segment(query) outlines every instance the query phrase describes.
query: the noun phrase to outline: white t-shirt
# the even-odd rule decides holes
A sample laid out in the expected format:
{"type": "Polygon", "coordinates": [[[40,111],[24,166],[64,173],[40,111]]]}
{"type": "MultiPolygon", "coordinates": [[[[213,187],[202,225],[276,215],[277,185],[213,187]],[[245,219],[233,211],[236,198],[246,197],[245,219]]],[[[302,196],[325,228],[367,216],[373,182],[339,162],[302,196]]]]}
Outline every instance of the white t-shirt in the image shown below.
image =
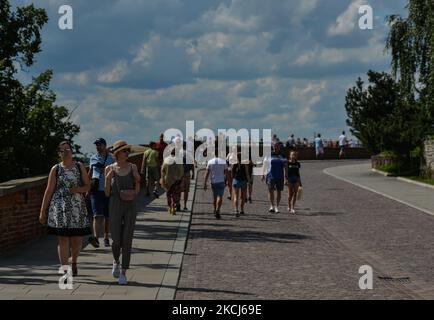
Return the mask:
{"type": "Polygon", "coordinates": [[[209,159],[207,166],[207,170],[211,171],[210,172],[211,178],[211,182],[212,184],[221,183],[225,181],[225,170],[227,170],[227,164],[225,160],[220,158],[214,158],[210,160],[209,159]]]}
{"type": "Polygon", "coordinates": [[[345,135],[341,135],[340,137],[339,135],[339,146],[346,146],[347,144],[347,140],[345,135]]]}

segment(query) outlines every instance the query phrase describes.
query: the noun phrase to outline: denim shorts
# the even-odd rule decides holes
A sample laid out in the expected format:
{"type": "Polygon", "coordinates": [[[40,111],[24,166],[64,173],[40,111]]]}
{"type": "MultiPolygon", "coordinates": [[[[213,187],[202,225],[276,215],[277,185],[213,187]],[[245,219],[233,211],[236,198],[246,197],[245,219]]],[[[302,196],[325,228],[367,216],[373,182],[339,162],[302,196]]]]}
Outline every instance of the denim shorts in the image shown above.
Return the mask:
{"type": "Polygon", "coordinates": [[[103,191],[99,191],[95,192],[92,192],[90,195],[92,211],[93,217],[103,217],[107,219],[109,218],[109,198],[105,196],[105,192],[103,191]]]}
{"type": "Polygon", "coordinates": [[[247,188],[247,181],[239,180],[234,179],[232,184],[233,188],[239,189],[243,189],[243,190],[247,188]]]}
{"type": "Polygon", "coordinates": [[[226,183],[223,182],[219,183],[211,184],[212,190],[215,198],[216,197],[223,197],[225,189],[225,184],[226,183]]]}
{"type": "Polygon", "coordinates": [[[288,179],[289,184],[294,187],[299,183],[299,177],[297,176],[290,176],[288,179]]]}

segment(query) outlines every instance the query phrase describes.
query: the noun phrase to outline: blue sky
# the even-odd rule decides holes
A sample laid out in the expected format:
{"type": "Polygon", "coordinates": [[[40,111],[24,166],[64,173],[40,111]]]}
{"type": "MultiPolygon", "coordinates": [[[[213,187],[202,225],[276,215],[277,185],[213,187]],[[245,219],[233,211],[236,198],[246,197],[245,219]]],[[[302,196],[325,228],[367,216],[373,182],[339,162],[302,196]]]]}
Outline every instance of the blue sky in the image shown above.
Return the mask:
{"type": "Polygon", "coordinates": [[[216,130],[220,128],[270,128],[283,139],[292,133],[300,137],[312,138],[314,132],[321,132],[326,138],[336,138],[345,126],[346,116],[344,106],[346,90],[370,69],[382,71],[390,69],[390,57],[384,53],[384,43],[388,30],[384,22],[385,15],[398,13],[405,15],[407,0],[273,0],[269,1],[257,0],[93,0],[40,0],[36,1],[12,0],[12,5],[34,4],[47,10],[50,20],[43,30],[43,51],[37,57],[37,64],[20,77],[25,78],[49,68],[54,70],[55,75],[52,84],[60,104],[75,110],[72,119],[81,126],[81,131],[75,142],[83,146],[83,152],[93,152],[92,140],[101,136],[112,142],[121,138],[131,143],[147,143],[169,127],[184,130],[186,120],[195,120],[196,130],[205,127],[216,130]],[[58,8],[65,3],[71,5],[74,11],[74,30],[65,31],[58,28],[58,8]],[[372,5],[375,18],[373,30],[360,30],[358,8],[364,4],[372,5]]]}

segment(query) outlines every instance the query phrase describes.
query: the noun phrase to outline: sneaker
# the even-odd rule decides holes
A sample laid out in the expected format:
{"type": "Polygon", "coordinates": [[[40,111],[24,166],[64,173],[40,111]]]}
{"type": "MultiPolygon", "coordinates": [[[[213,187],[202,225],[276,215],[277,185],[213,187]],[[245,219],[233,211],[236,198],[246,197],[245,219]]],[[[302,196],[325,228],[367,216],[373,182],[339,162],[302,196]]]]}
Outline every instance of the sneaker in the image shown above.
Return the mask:
{"type": "Polygon", "coordinates": [[[240,214],[237,210],[235,214],[235,215],[237,218],[240,217],[240,214]]]}
{"type": "Polygon", "coordinates": [[[291,211],[292,214],[295,214],[296,212],[293,208],[291,211]]]}
{"type": "Polygon", "coordinates": [[[273,206],[271,206],[269,210],[270,213],[274,213],[275,211],[273,206]]]}
{"type": "Polygon", "coordinates": [[[120,277],[120,265],[118,263],[114,262],[113,261],[113,266],[112,273],[113,277],[117,279],[120,277]]]}
{"type": "Polygon", "coordinates": [[[288,213],[292,213],[292,209],[289,207],[287,207],[287,211],[288,213]]]}
{"type": "Polygon", "coordinates": [[[64,271],[64,273],[62,277],[60,278],[62,279],[61,282],[63,279],[63,284],[67,285],[68,283],[69,275],[67,271],[64,271]]]}
{"type": "Polygon", "coordinates": [[[246,213],[243,211],[241,211],[240,214],[243,215],[246,213]]]}
{"type": "Polygon", "coordinates": [[[185,212],[189,211],[187,207],[184,207],[183,211],[185,212]]]}
{"type": "Polygon", "coordinates": [[[219,211],[216,211],[215,215],[216,219],[221,219],[221,216],[219,211]]]}
{"type": "Polygon", "coordinates": [[[275,213],[279,213],[279,210],[277,206],[275,206],[274,209],[275,213]]]}
{"type": "Polygon", "coordinates": [[[94,237],[89,237],[89,243],[95,248],[99,248],[100,246],[98,238],[94,237]]]}
{"type": "Polygon", "coordinates": [[[126,285],[128,284],[127,280],[126,275],[122,274],[120,274],[119,279],[118,281],[119,285],[126,285]]]}
{"type": "Polygon", "coordinates": [[[106,247],[110,247],[110,240],[106,238],[105,240],[104,238],[104,246],[106,247]]]}

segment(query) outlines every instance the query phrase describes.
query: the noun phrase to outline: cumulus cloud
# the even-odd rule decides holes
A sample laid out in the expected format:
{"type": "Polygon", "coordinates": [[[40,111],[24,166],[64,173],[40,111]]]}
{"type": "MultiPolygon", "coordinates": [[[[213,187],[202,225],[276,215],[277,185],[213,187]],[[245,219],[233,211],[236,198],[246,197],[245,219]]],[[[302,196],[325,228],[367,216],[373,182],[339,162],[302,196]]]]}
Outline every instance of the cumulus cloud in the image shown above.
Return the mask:
{"type": "MultiPolygon", "coordinates": [[[[186,120],[195,120],[198,127],[207,126],[214,128],[272,128],[276,133],[286,136],[289,131],[301,136],[311,136],[314,131],[334,135],[345,125],[344,96],[349,85],[371,68],[383,70],[389,68],[388,57],[383,54],[384,40],[388,29],[381,21],[386,14],[403,12],[407,0],[385,0],[372,3],[377,19],[374,30],[361,32],[357,27],[359,6],[364,4],[364,0],[307,0],[303,1],[277,0],[270,2],[259,0],[212,0],[208,1],[186,0],[133,0],[129,1],[41,0],[36,5],[47,9],[51,20],[43,31],[43,46],[34,73],[50,68],[54,69],[53,87],[58,95],[59,103],[75,108],[73,119],[82,126],[77,140],[86,151],[93,150],[91,140],[102,135],[111,141],[121,138],[133,143],[147,142],[165,129],[173,127],[183,128],[186,120]],[[74,31],[68,32],[58,30],[58,5],[69,4],[74,8],[74,31]]],[[[14,0],[16,6],[34,1],[14,0]]]]}

